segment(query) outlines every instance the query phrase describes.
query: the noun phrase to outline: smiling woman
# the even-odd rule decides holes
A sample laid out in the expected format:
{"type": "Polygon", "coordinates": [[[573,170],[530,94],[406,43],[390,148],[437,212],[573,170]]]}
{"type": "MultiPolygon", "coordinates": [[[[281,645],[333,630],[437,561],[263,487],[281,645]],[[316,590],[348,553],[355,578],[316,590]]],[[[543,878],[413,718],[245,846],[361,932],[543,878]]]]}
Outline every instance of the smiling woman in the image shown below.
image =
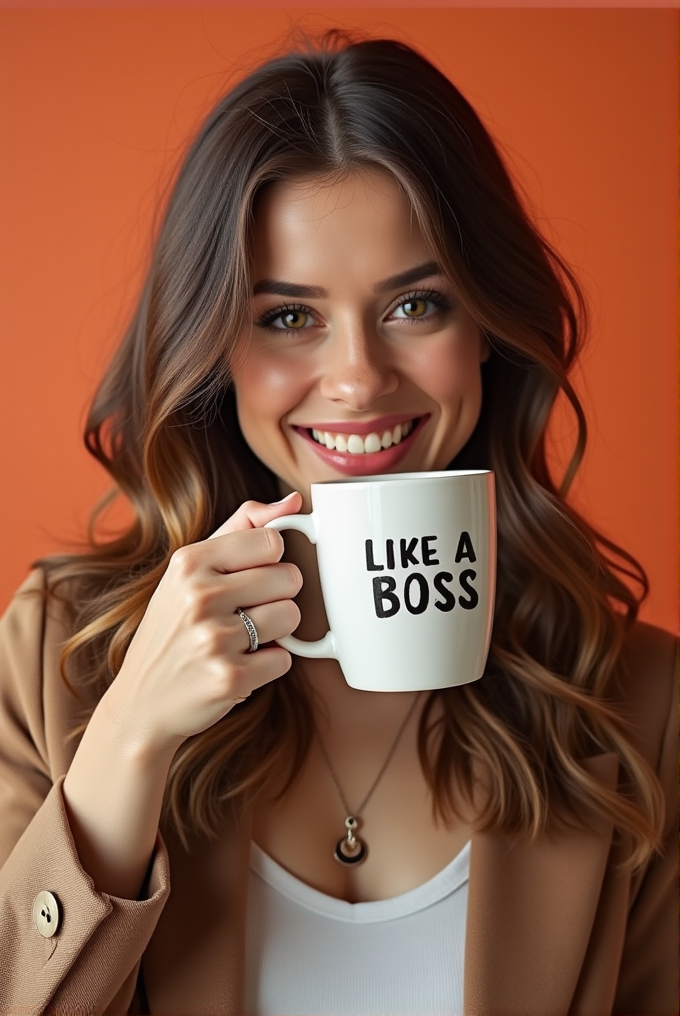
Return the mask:
{"type": "Polygon", "coordinates": [[[318,178],[268,184],[257,202],[252,239],[253,325],[245,328],[241,341],[248,349],[233,377],[239,424],[251,449],[280,479],[283,490],[307,492],[312,481],[396,471],[444,469],[471,437],[479,415],[482,391],[480,365],[491,349],[474,319],[457,297],[454,287],[432,255],[404,192],[388,172],[364,167],[336,181],[318,178]],[[311,301],[281,304],[280,297],[311,301]]]}
{"type": "MultiPolygon", "coordinates": [[[[137,311],[93,402],[85,441],[135,508],[134,522],[118,540],[40,562],[3,619],[0,651],[0,939],[4,943],[1,1012],[333,1014],[671,1014],[676,1002],[672,637],[635,619],[647,582],[635,560],[598,534],[565,500],[585,444],[584,416],[569,379],[586,324],[578,283],[528,218],[486,128],[461,93],[414,49],[389,40],[357,42],[336,35],[259,67],[220,101],[200,130],[177,176],[137,311]],[[349,687],[336,660],[293,661],[276,642],[295,631],[313,640],[328,630],[314,549],[303,539],[283,539],[266,525],[309,504],[311,483],[371,474],[494,470],[498,503],[498,579],[490,653],[482,679],[429,692],[368,692],[349,687]],[[559,392],[568,398],[578,421],[578,440],[565,476],[556,479],[547,466],[547,421],[559,392]],[[336,841],[343,814],[347,840],[336,841]]],[[[425,528],[400,550],[403,560],[435,564],[434,538],[425,528]]],[[[451,524],[451,538],[471,561],[470,534],[451,524]]]]}

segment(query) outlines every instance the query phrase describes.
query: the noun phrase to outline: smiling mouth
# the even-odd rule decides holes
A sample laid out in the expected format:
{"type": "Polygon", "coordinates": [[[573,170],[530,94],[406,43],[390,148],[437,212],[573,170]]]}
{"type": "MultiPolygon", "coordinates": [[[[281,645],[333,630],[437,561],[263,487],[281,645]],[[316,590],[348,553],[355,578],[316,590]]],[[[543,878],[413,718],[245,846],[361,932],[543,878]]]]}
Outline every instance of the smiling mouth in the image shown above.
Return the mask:
{"type": "Polygon", "coordinates": [[[307,428],[307,432],[314,442],[332,451],[354,455],[373,454],[397,446],[415,429],[421,418],[415,418],[397,424],[393,427],[363,435],[321,431],[307,428]]]}

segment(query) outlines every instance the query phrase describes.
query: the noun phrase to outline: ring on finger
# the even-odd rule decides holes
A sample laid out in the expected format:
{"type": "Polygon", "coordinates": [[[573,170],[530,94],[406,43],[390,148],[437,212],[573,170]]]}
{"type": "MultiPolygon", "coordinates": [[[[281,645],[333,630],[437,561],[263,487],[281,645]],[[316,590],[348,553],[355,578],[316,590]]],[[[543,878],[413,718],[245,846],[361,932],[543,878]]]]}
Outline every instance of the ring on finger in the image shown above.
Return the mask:
{"type": "Polygon", "coordinates": [[[249,615],[240,608],[236,608],[236,612],[245,626],[247,632],[250,640],[250,647],[247,652],[251,653],[257,651],[259,644],[259,639],[256,627],[249,615]]]}

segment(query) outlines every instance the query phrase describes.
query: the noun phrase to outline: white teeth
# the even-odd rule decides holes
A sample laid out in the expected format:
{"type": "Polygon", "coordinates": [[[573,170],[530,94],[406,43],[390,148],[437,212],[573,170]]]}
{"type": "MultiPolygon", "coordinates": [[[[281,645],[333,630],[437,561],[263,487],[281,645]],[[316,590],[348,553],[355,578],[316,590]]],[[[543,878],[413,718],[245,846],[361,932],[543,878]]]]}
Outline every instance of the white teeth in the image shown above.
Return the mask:
{"type": "Polygon", "coordinates": [[[410,420],[402,424],[398,423],[390,430],[385,430],[381,436],[375,432],[369,434],[364,437],[356,434],[334,434],[329,432],[312,429],[312,433],[314,440],[332,450],[352,454],[372,454],[398,444],[412,432],[416,421],[410,420]]]}

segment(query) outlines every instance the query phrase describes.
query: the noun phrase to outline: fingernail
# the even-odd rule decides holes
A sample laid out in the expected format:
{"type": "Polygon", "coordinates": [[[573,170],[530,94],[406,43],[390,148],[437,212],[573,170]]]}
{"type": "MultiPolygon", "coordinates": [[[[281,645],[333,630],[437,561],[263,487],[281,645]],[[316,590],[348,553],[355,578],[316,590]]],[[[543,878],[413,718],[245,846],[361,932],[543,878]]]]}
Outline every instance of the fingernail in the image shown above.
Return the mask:
{"type": "Polygon", "coordinates": [[[292,498],[298,491],[293,491],[285,497],[277,501],[270,503],[271,506],[279,505],[284,503],[292,498]]]}

